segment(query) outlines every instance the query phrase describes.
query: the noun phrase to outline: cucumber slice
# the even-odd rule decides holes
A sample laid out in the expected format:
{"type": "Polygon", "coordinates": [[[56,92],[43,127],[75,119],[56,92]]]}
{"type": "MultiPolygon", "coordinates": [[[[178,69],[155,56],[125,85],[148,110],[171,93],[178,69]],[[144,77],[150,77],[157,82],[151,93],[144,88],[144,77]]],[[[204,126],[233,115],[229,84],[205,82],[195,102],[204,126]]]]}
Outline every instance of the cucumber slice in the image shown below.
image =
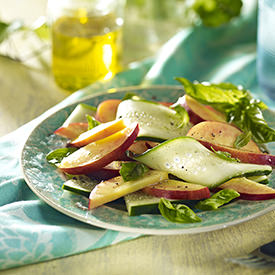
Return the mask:
{"type": "Polygon", "coordinates": [[[65,127],[69,125],[70,123],[87,122],[86,115],[94,116],[96,113],[96,107],[89,105],[81,103],[82,104],[78,104],[66,120],[63,124],[62,126],[65,127]]]}
{"type": "Polygon", "coordinates": [[[264,175],[260,176],[251,176],[246,178],[253,181],[260,183],[265,184],[267,184],[269,181],[269,177],[267,175],[264,175]]]}
{"type": "Polygon", "coordinates": [[[272,167],[265,165],[260,165],[243,163],[239,163],[220,158],[217,154],[209,150],[194,139],[189,137],[179,137],[162,143],[140,155],[132,158],[141,162],[154,169],[166,171],[183,180],[189,182],[204,185],[210,188],[213,188],[234,177],[246,176],[267,175],[272,172],[272,167]]]}
{"type": "Polygon", "coordinates": [[[72,178],[63,183],[62,189],[75,193],[81,195],[85,195],[83,196],[89,197],[90,193],[93,189],[98,183],[98,181],[93,180],[88,177],[84,176],[77,176],[73,178],[72,178]]]}
{"type": "Polygon", "coordinates": [[[174,110],[170,108],[154,102],[146,101],[141,100],[137,101],[129,99],[130,100],[125,100],[120,103],[117,110],[117,118],[123,118],[126,123],[139,122],[139,132],[138,136],[140,139],[144,139],[156,141],[160,141],[186,135],[188,130],[191,128],[191,123],[187,122],[183,122],[183,117],[178,113],[174,110]]]}
{"type": "MultiPolygon", "coordinates": [[[[137,191],[124,196],[124,198],[125,202],[129,217],[130,216],[135,216],[145,214],[159,214],[158,203],[159,205],[160,198],[146,194],[142,191],[137,191]]],[[[195,205],[198,201],[196,200],[192,201],[180,200],[175,200],[169,199],[171,202],[176,203],[182,203],[189,206],[195,205]]]]}

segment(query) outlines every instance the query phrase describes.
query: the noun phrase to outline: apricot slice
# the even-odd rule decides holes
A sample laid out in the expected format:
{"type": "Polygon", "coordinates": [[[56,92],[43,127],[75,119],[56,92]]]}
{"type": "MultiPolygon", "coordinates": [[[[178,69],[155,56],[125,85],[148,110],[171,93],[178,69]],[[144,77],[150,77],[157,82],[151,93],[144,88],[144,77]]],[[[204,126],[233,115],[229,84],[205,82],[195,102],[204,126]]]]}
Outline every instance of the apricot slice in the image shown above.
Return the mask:
{"type": "Polygon", "coordinates": [[[121,118],[120,120],[116,120],[105,123],[103,123],[81,134],[69,144],[76,147],[81,147],[86,145],[97,140],[104,138],[113,134],[127,127],[126,126],[121,118]]]}
{"type": "Polygon", "coordinates": [[[111,99],[103,101],[98,105],[97,110],[95,117],[97,120],[104,123],[104,122],[108,122],[116,119],[116,114],[119,103],[120,105],[121,100],[117,99],[111,99]]]}
{"type": "Polygon", "coordinates": [[[179,103],[185,108],[189,115],[191,123],[196,124],[202,121],[215,121],[226,122],[226,118],[224,114],[216,110],[210,106],[207,106],[200,103],[198,101],[187,95],[185,95],[180,101],[179,103]]]}
{"type": "Polygon", "coordinates": [[[104,167],[108,164],[117,159],[122,153],[126,151],[136,138],[139,130],[137,122],[132,127],[128,127],[107,137],[91,143],[79,149],[67,157],[62,160],[58,167],[64,172],[70,174],[84,174],[88,175],[92,172],[100,169],[104,167]]]}
{"type": "MultiPolygon", "coordinates": [[[[227,123],[214,121],[204,121],[195,125],[188,131],[187,135],[196,139],[206,141],[215,144],[234,148],[234,143],[237,137],[243,132],[236,127],[227,123]]],[[[255,141],[251,140],[244,146],[239,150],[244,150],[252,152],[261,153],[261,152],[255,141]]]]}
{"type": "Polygon", "coordinates": [[[193,184],[177,180],[174,180],[166,179],[157,184],[145,187],[142,191],[147,194],[158,197],[163,197],[169,199],[195,200],[205,199],[210,197],[210,192],[208,188],[208,187],[197,184],[193,184]]]}
{"type": "Polygon", "coordinates": [[[228,181],[219,186],[218,189],[232,189],[240,193],[240,199],[249,200],[260,200],[275,199],[275,189],[248,179],[243,177],[241,178],[235,178],[228,181]]]}

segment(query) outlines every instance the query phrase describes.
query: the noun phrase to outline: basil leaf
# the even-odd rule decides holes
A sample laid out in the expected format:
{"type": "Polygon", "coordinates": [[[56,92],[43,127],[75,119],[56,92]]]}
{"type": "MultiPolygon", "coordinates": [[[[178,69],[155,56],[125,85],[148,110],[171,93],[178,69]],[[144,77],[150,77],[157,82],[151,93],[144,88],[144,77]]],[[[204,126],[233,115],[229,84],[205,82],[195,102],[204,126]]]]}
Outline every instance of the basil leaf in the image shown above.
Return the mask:
{"type": "Polygon", "coordinates": [[[199,16],[205,26],[216,27],[229,22],[232,18],[239,16],[241,11],[242,5],[242,0],[195,0],[195,1],[193,5],[193,9],[199,16]]]}
{"type": "Polygon", "coordinates": [[[250,131],[246,132],[245,132],[239,135],[236,139],[234,143],[234,147],[238,149],[248,144],[248,143],[251,139],[252,135],[250,131]]]}
{"type": "Polygon", "coordinates": [[[213,84],[207,83],[193,83],[187,79],[183,78],[176,78],[184,87],[185,93],[197,100],[203,104],[210,104],[220,106],[221,111],[225,106],[226,108],[230,107],[239,101],[242,98],[247,96],[247,92],[243,90],[239,90],[238,87],[230,83],[213,84]]]}
{"type": "Polygon", "coordinates": [[[143,100],[143,98],[134,93],[126,93],[123,98],[122,101],[130,99],[135,100],[143,100]]]}
{"type": "Polygon", "coordinates": [[[236,191],[232,189],[224,189],[216,193],[209,198],[199,202],[195,205],[196,208],[202,210],[215,210],[219,208],[221,206],[240,196],[240,194],[236,191]]]}
{"type": "Polygon", "coordinates": [[[77,150],[78,149],[73,147],[70,147],[66,148],[60,148],[52,151],[48,154],[47,154],[46,158],[47,162],[51,164],[56,165],[60,163],[61,163],[62,159],[68,156],[77,150]]]}
{"type": "Polygon", "coordinates": [[[173,204],[168,200],[164,198],[161,198],[158,207],[160,212],[163,217],[169,221],[179,223],[190,223],[201,222],[201,220],[188,206],[181,204],[173,204]]]}
{"type": "Polygon", "coordinates": [[[39,24],[35,26],[33,30],[36,35],[42,40],[44,40],[48,41],[50,38],[50,28],[46,21],[47,20],[43,17],[40,17],[36,22],[40,23],[39,24]]]}
{"type": "Polygon", "coordinates": [[[275,141],[275,130],[269,127],[264,119],[261,109],[265,109],[266,106],[261,102],[257,100],[247,97],[242,99],[234,106],[231,107],[231,109],[227,110],[227,116],[229,121],[237,126],[245,132],[251,131],[253,140],[257,143],[266,143],[275,141]]]}
{"type": "Polygon", "coordinates": [[[179,117],[181,122],[180,123],[178,126],[178,128],[180,128],[186,125],[189,121],[189,117],[188,113],[181,105],[177,104],[178,105],[174,105],[169,108],[171,108],[177,112],[178,117],[179,117]]]}
{"type": "Polygon", "coordinates": [[[261,110],[268,108],[263,102],[253,99],[249,92],[238,87],[230,83],[213,84],[193,83],[184,78],[176,78],[184,87],[185,92],[187,94],[203,104],[210,105],[221,112],[226,114],[227,121],[234,124],[244,132],[251,132],[253,140],[257,143],[266,143],[275,141],[275,130],[269,127],[265,121],[261,110]]]}
{"type": "Polygon", "coordinates": [[[240,162],[240,160],[236,158],[232,158],[230,153],[229,152],[217,151],[212,147],[211,146],[212,151],[220,158],[228,161],[235,162],[240,162]]]}
{"type": "Polygon", "coordinates": [[[134,180],[140,177],[150,169],[145,165],[141,163],[137,162],[126,162],[128,163],[123,163],[119,172],[125,182],[126,181],[134,180]]]}
{"type": "Polygon", "coordinates": [[[89,115],[86,115],[86,118],[88,122],[88,130],[90,130],[99,125],[101,123],[98,121],[93,117],[89,115]]]}
{"type": "Polygon", "coordinates": [[[23,25],[21,21],[20,20],[16,20],[11,23],[0,22],[0,43],[4,41],[6,39],[13,33],[23,28],[23,25]]]}

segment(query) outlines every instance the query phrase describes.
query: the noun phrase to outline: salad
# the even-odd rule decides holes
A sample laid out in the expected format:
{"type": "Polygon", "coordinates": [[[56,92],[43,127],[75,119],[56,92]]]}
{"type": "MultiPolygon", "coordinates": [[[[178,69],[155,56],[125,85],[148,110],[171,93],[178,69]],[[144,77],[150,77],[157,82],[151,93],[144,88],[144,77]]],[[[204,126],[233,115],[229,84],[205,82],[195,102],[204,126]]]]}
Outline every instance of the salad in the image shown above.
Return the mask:
{"type": "Polygon", "coordinates": [[[186,94],[172,102],[158,102],[145,100],[134,94],[128,94],[122,99],[111,99],[103,101],[97,106],[79,104],[63,124],[53,133],[67,139],[67,146],[48,153],[47,161],[57,167],[67,178],[62,188],[75,193],[89,197],[89,209],[93,209],[115,200],[123,198],[130,216],[143,214],[160,213],[169,221],[185,223],[202,221],[196,214],[197,211],[213,211],[235,199],[256,200],[275,199],[275,190],[267,185],[272,169],[275,165],[275,156],[268,153],[265,146],[266,143],[275,141],[275,131],[266,124],[261,111],[266,108],[265,104],[252,98],[248,91],[229,83],[214,84],[204,83],[193,83],[184,78],[177,78],[183,84],[186,94]]]}

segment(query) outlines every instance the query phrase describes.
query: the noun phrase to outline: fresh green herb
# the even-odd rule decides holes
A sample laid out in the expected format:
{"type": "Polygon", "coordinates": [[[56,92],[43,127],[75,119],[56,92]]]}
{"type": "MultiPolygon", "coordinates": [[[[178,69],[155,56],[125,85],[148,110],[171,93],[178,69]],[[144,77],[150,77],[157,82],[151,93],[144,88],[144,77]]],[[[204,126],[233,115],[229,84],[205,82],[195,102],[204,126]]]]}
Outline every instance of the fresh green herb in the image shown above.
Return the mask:
{"type": "Polygon", "coordinates": [[[100,124],[100,122],[98,121],[93,117],[89,115],[86,115],[86,118],[88,122],[88,130],[92,129],[100,124]]]}
{"type": "Polygon", "coordinates": [[[203,104],[210,105],[221,112],[225,113],[227,117],[227,121],[234,124],[244,132],[251,132],[253,140],[257,143],[266,143],[275,141],[275,130],[269,127],[265,121],[261,110],[268,108],[263,102],[252,98],[249,92],[234,85],[229,83],[213,84],[193,83],[184,78],[176,78],[184,87],[186,93],[198,101],[203,104]]]}
{"type": "Polygon", "coordinates": [[[236,191],[232,189],[224,189],[216,193],[209,198],[199,202],[195,205],[196,208],[202,210],[215,210],[219,208],[221,206],[240,196],[240,194],[236,191]]]}
{"type": "Polygon", "coordinates": [[[134,93],[126,93],[123,98],[122,101],[130,99],[135,100],[143,100],[143,98],[134,93]]]}
{"type": "Polygon", "coordinates": [[[168,200],[164,198],[161,198],[158,207],[160,212],[163,217],[169,221],[179,223],[190,223],[201,222],[201,220],[188,206],[181,204],[173,204],[168,200]]]}
{"type": "Polygon", "coordinates": [[[62,159],[68,156],[77,150],[77,148],[69,147],[67,148],[61,148],[51,151],[48,155],[47,153],[46,160],[51,164],[56,165],[60,163],[61,163],[62,159]]]}
{"type": "Polygon", "coordinates": [[[238,149],[248,144],[248,143],[251,139],[252,138],[252,134],[249,130],[248,132],[245,132],[239,135],[236,139],[234,143],[234,147],[238,149]]]}
{"type": "Polygon", "coordinates": [[[180,119],[178,119],[182,122],[178,125],[178,129],[179,128],[186,126],[186,125],[189,121],[189,117],[188,113],[181,105],[177,104],[178,105],[172,105],[170,108],[174,109],[177,113],[177,114],[180,119]]]}
{"type": "Polygon", "coordinates": [[[127,163],[123,163],[119,172],[125,182],[126,181],[134,180],[140,177],[150,169],[145,165],[141,163],[137,162],[128,162],[127,163]]]}
{"type": "Polygon", "coordinates": [[[214,27],[224,24],[228,22],[233,18],[240,15],[241,10],[242,6],[242,1],[240,0],[195,0],[193,7],[194,11],[198,14],[204,25],[214,27]]]}
{"type": "Polygon", "coordinates": [[[232,158],[230,153],[229,152],[217,151],[212,147],[211,146],[212,151],[220,158],[228,161],[235,162],[240,162],[240,160],[236,158],[232,158]]]}
{"type": "Polygon", "coordinates": [[[0,22],[0,43],[4,41],[6,39],[13,33],[21,29],[22,29],[23,26],[21,21],[17,20],[14,21],[10,23],[0,22]]]}

